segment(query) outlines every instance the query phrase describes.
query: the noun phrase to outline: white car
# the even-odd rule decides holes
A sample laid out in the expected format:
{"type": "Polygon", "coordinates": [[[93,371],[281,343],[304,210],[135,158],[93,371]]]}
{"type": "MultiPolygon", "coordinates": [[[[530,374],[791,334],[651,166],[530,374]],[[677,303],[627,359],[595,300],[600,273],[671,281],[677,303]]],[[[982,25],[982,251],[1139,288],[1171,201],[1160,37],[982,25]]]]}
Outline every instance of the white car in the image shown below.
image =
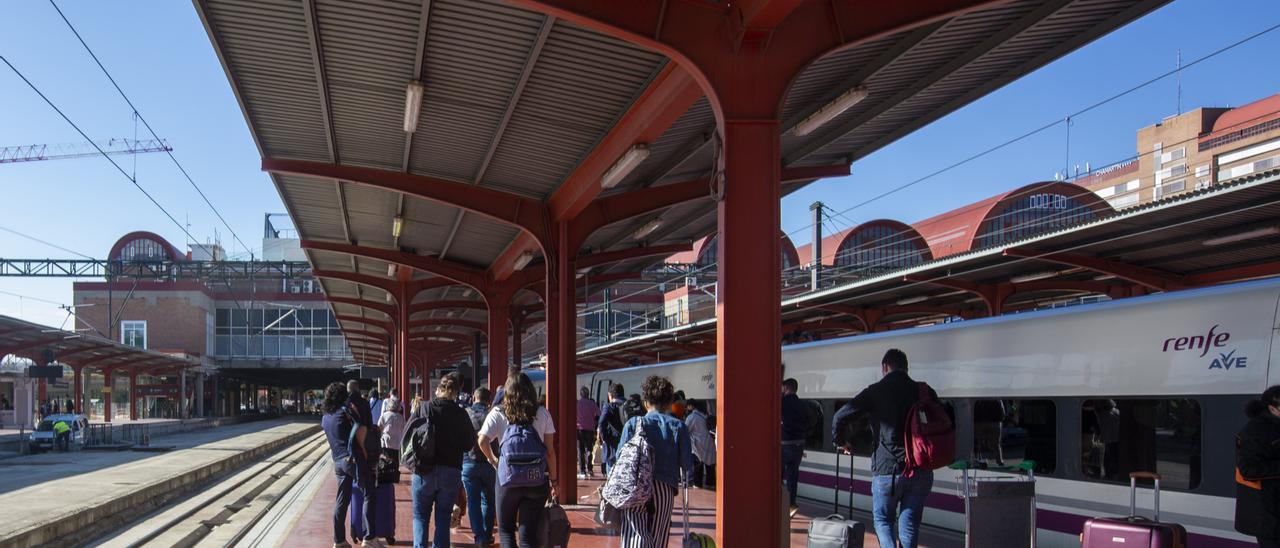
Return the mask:
{"type": "Polygon", "coordinates": [[[87,416],[75,414],[51,414],[40,421],[35,430],[29,436],[29,445],[32,452],[41,452],[45,450],[53,450],[57,448],[57,443],[54,425],[61,420],[71,427],[69,443],[69,449],[83,446],[87,421],[87,416]]]}

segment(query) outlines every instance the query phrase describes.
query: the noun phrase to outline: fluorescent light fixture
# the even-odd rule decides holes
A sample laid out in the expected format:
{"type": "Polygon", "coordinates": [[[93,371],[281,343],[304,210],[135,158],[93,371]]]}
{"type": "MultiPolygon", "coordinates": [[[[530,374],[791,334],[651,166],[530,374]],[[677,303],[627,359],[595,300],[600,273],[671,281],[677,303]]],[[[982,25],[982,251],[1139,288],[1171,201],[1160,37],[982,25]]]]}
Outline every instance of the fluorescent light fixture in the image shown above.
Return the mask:
{"type": "Polygon", "coordinates": [[[1104,274],[1093,277],[1093,281],[1103,281],[1110,280],[1116,278],[1116,275],[1107,274],[1104,274]]]}
{"type": "Polygon", "coordinates": [[[389,277],[395,277],[398,268],[395,263],[388,263],[387,276],[389,277]]]}
{"type": "Polygon", "coordinates": [[[634,239],[641,240],[663,225],[663,220],[660,218],[654,218],[635,230],[632,235],[634,239]]]}
{"type": "Polygon", "coordinates": [[[1237,233],[1203,240],[1203,245],[1210,246],[1222,245],[1252,239],[1278,234],[1280,234],[1280,225],[1272,225],[1258,228],[1237,233]]]}
{"type": "Polygon", "coordinates": [[[392,297],[391,293],[387,292],[386,294],[385,292],[385,301],[389,303],[392,302],[392,297]]]}
{"type": "Polygon", "coordinates": [[[792,133],[797,136],[803,136],[807,135],[865,99],[869,94],[867,86],[859,85],[844,92],[829,103],[802,120],[793,127],[792,133]]]}
{"type": "Polygon", "coordinates": [[[1054,277],[1058,275],[1059,271],[1043,271],[1010,277],[1010,282],[1016,284],[1021,283],[1025,283],[1042,280],[1054,277]]]}
{"type": "Polygon", "coordinates": [[[423,82],[413,81],[408,83],[406,90],[406,100],[404,114],[404,131],[407,133],[415,133],[419,118],[425,87],[423,82]]]}
{"type": "Polygon", "coordinates": [[[915,297],[911,297],[898,300],[896,304],[900,306],[905,306],[920,303],[928,300],[929,296],[917,296],[915,297]]]}
{"type": "Polygon", "coordinates": [[[462,297],[467,298],[469,298],[472,294],[472,289],[468,288],[463,288],[462,295],[462,297]]]}
{"type": "Polygon", "coordinates": [[[403,224],[403,217],[398,215],[393,218],[392,232],[393,238],[399,238],[402,232],[403,224]]]}
{"type": "Polygon", "coordinates": [[[533,258],[533,252],[526,250],[518,256],[515,261],[513,266],[515,270],[521,270],[531,262],[533,258]]]}
{"type": "Polygon", "coordinates": [[[649,153],[648,145],[644,143],[639,143],[634,145],[617,160],[614,165],[605,172],[601,179],[601,185],[603,189],[609,189],[618,184],[638,166],[642,162],[648,157],[649,153]]]}

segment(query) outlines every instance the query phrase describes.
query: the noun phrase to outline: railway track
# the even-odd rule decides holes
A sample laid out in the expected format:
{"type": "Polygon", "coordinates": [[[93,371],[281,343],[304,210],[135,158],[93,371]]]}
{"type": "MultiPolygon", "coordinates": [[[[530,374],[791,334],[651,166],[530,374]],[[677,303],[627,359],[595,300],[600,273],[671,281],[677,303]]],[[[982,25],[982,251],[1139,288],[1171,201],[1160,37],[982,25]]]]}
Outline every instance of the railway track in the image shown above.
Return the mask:
{"type": "Polygon", "coordinates": [[[296,484],[323,466],[329,448],[323,435],[317,435],[287,447],[209,486],[193,496],[163,508],[93,543],[89,546],[140,548],[155,547],[234,546],[249,541],[258,545],[262,539],[245,539],[265,519],[280,519],[279,505],[297,504],[296,484]]]}

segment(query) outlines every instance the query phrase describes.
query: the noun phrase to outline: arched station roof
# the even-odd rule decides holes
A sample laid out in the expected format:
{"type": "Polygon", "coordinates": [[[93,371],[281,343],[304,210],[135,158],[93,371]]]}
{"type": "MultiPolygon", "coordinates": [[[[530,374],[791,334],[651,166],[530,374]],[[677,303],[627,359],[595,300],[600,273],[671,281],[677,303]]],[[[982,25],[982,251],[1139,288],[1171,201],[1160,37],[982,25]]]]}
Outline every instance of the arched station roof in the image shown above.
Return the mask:
{"type": "Polygon", "coordinates": [[[913,225],[926,242],[935,259],[1027,237],[1088,221],[1114,212],[1110,205],[1085,188],[1071,183],[1049,181],[1030,184],[919,222],[913,225]]]}
{"type": "Polygon", "coordinates": [[[134,231],[123,236],[115,243],[108,254],[108,258],[112,260],[161,260],[180,261],[188,259],[181,251],[159,235],[148,231],[134,231]]]}
{"type": "MultiPolygon", "coordinates": [[[[684,253],[673,256],[693,260],[688,262],[702,267],[716,262],[718,235],[713,234],[696,242],[692,253],[684,253]]],[[[785,270],[801,264],[796,248],[789,237],[784,234],[780,234],[781,241],[781,268],[785,270]]],[[[671,260],[671,262],[682,262],[677,260],[671,260]]]]}
{"type": "Polygon", "coordinates": [[[840,273],[860,276],[871,276],[887,271],[918,265],[933,258],[931,252],[924,239],[912,226],[892,219],[879,219],[863,223],[845,233],[837,248],[829,252],[824,251],[823,263],[836,267],[840,273]]]}

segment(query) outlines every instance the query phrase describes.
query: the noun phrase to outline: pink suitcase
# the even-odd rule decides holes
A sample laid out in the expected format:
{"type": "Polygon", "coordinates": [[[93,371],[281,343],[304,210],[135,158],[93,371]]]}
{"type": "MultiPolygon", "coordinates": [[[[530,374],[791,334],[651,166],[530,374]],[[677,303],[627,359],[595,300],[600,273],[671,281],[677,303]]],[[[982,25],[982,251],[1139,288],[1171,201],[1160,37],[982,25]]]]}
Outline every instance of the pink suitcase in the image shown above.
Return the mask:
{"type": "Polygon", "coordinates": [[[1119,547],[1124,548],[1186,548],[1188,544],[1186,528],[1178,524],[1159,522],[1159,475],[1151,472],[1135,472],[1130,474],[1131,483],[1130,516],[1118,518],[1094,518],[1086,521],[1081,537],[1081,548],[1119,547]],[[1152,479],[1154,483],[1154,518],[1148,519],[1136,515],[1136,480],[1141,478],[1152,479]]]}

